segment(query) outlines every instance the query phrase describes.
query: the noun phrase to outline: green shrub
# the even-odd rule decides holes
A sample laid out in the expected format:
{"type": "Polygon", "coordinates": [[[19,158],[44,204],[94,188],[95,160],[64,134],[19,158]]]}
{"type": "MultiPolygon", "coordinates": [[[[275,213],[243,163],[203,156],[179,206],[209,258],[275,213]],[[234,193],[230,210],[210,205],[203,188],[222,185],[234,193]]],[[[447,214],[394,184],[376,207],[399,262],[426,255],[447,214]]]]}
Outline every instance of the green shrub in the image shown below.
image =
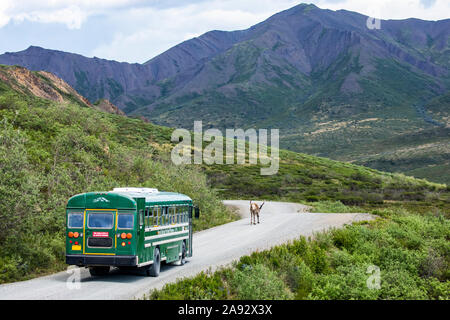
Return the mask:
{"type": "Polygon", "coordinates": [[[359,265],[350,264],[345,266],[339,266],[334,273],[326,275],[318,275],[313,288],[308,298],[312,299],[329,300],[327,299],[336,300],[336,299],[343,300],[358,299],[362,300],[373,299],[377,299],[380,293],[378,289],[369,289],[367,285],[368,274],[366,273],[368,265],[363,264],[359,265]]]}
{"type": "Polygon", "coordinates": [[[143,122],[100,112],[74,104],[58,104],[44,100],[12,95],[6,99],[0,94],[1,109],[0,139],[0,256],[8,265],[5,272],[13,274],[1,276],[0,283],[9,279],[21,280],[34,275],[64,268],[64,252],[65,204],[73,194],[92,191],[103,191],[122,186],[155,187],[162,190],[184,193],[192,198],[204,214],[194,221],[194,231],[236,220],[239,216],[225,209],[214,190],[207,183],[206,175],[195,166],[175,166],[170,159],[170,148],[154,150],[161,146],[154,140],[167,142],[170,137],[170,129],[162,129],[143,122]],[[19,272],[14,272],[12,261],[20,261],[19,272]]]}
{"type": "Polygon", "coordinates": [[[236,293],[238,299],[249,300],[280,300],[292,298],[292,294],[277,273],[271,270],[267,267],[261,264],[259,264],[246,266],[243,270],[238,269],[233,273],[233,277],[231,280],[231,284],[233,289],[236,293]]]}
{"type": "Polygon", "coordinates": [[[356,245],[358,240],[357,236],[357,232],[355,228],[350,227],[346,227],[346,228],[339,229],[335,229],[332,231],[333,241],[335,246],[341,249],[344,248],[348,251],[351,252],[356,245]]]}
{"type": "Polygon", "coordinates": [[[161,290],[154,290],[149,294],[149,299],[160,300],[201,300],[224,299],[226,298],[228,294],[223,281],[219,272],[212,273],[209,271],[200,273],[196,276],[188,280],[179,280],[175,283],[166,284],[161,290]]]}
{"type": "Polygon", "coordinates": [[[354,209],[343,204],[343,203],[339,201],[325,200],[327,201],[322,201],[314,203],[313,206],[313,212],[330,213],[347,213],[352,212],[355,210],[354,209]]]}

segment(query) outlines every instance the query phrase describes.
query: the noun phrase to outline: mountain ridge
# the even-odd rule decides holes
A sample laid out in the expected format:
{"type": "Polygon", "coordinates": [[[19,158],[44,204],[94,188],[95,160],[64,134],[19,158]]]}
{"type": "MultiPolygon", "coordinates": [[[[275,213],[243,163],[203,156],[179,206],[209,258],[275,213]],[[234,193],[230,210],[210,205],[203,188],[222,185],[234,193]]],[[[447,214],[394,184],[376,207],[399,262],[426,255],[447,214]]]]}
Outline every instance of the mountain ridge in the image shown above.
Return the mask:
{"type": "MultiPolygon", "coordinates": [[[[278,13],[247,29],[227,32],[215,30],[181,43],[142,64],[122,63],[32,47],[22,52],[0,55],[0,64],[20,64],[33,69],[53,72],[65,80],[91,101],[107,98],[128,115],[146,118],[157,124],[191,129],[195,120],[203,120],[205,127],[229,128],[243,127],[280,128],[281,146],[288,149],[345,161],[364,161],[359,163],[374,163],[361,158],[378,158],[383,154],[394,153],[402,147],[401,138],[420,132],[434,132],[441,125],[448,131],[448,109],[445,104],[438,105],[431,117],[427,110],[428,103],[439,97],[445,97],[450,89],[450,19],[431,21],[417,19],[395,20],[381,20],[381,29],[369,30],[366,25],[367,16],[346,10],[325,10],[312,5],[301,4],[278,13]],[[385,143],[397,139],[398,145],[385,143]],[[379,146],[377,150],[370,148],[371,144],[379,146]]],[[[432,156],[431,150],[427,156],[415,159],[415,169],[428,170],[432,156]]],[[[449,152],[446,148],[443,152],[443,166],[450,168],[449,152]]],[[[437,132],[432,138],[440,137],[440,143],[449,141],[437,132]]],[[[403,172],[406,167],[400,165],[389,168],[403,172]]]]}

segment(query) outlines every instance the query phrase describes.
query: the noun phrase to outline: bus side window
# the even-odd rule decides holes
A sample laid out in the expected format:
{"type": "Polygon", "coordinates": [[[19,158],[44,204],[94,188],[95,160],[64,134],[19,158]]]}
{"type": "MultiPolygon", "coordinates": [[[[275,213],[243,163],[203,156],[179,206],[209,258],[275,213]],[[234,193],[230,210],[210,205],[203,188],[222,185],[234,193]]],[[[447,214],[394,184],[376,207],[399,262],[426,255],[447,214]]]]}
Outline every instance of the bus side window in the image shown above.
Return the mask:
{"type": "Polygon", "coordinates": [[[171,222],[171,207],[167,207],[166,223],[166,225],[169,225],[171,222]]]}
{"type": "Polygon", "coordinates": [[[174,224],[178,223],[178,206],[175,206],[174,209],[174,222],[173,222],[174,224]]]}
{"type": "Polygon", "coordinates": [[[180,213],[179,208],[180,208],[179,206],[175,206],[174,208],[175,218],[174,223],[177,224],[179,223],[179,211],[180,213]]]}
{"type": "Polygon", "coordinates": [[[154,212],[155,208],[154,207],[150,207],[149,210],[149,221],[148,225],[151,226],[153,225],[154,216],[154,212]]]}
{"type": "Polygon", "coordinates": [[[172,209],[171,212],[171,224],[174,224],[175,222],[175,217],[176,207],[174,206],[170,208],[172,209]]]}
{"type": "Polygon", "coordinates": [[[145,210],[145,221],[144,225],[148,226],[146,225],[148,225],[149,213],[150,208],[148,207],[146,207],[145,210]]]}
{"type": "Polygon", "coordinates": [[[166,225],[167,223],[167,213],[168,209],[167,211],[168,207],[166,206],[164,207],[163,208],[162,221],[161,225],[166,225]]]}
{"type": "Polygon", "coordinates": [[[156,207],[151,207],[151,214],[149,224],[151,226],[155,225],[155,213],[156,207]]]}
{"type": "Polygon", "coordinates": [[[172,223],[175,224],[177,223],[177,206],[174,206],[173,209],[173,219],[172,223]]]}

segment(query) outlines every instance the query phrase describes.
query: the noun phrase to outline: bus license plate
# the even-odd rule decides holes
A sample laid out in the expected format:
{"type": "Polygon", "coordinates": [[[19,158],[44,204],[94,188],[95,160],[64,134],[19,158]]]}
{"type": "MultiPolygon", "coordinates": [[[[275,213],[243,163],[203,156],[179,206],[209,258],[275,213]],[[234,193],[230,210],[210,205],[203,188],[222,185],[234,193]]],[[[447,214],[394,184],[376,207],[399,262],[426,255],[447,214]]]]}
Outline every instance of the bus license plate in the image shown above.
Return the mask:
{"type": "Polygon", "coordinates": [[[72,245],[72,250],[81,250],[81,245],[72,245]]]}

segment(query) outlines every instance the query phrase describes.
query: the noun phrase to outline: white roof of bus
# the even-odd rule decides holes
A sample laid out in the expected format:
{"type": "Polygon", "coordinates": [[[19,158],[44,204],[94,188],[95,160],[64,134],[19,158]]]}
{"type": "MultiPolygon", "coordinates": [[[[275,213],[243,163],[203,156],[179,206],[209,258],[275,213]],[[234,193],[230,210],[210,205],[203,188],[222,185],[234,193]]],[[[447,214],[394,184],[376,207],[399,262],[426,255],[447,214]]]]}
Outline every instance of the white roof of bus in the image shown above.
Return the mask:
{"type": "Polygon", "coordinates": [[[153,188],[141,188],[128,187],[124,188],[114,188],[111,192],[123,194],[128,196],[132,198],[145,198],[145,202],[156,202],[177,201],[191,201],[191,198],[183,194],[171,192],[162,192],[157,189],[153,188]]]}

